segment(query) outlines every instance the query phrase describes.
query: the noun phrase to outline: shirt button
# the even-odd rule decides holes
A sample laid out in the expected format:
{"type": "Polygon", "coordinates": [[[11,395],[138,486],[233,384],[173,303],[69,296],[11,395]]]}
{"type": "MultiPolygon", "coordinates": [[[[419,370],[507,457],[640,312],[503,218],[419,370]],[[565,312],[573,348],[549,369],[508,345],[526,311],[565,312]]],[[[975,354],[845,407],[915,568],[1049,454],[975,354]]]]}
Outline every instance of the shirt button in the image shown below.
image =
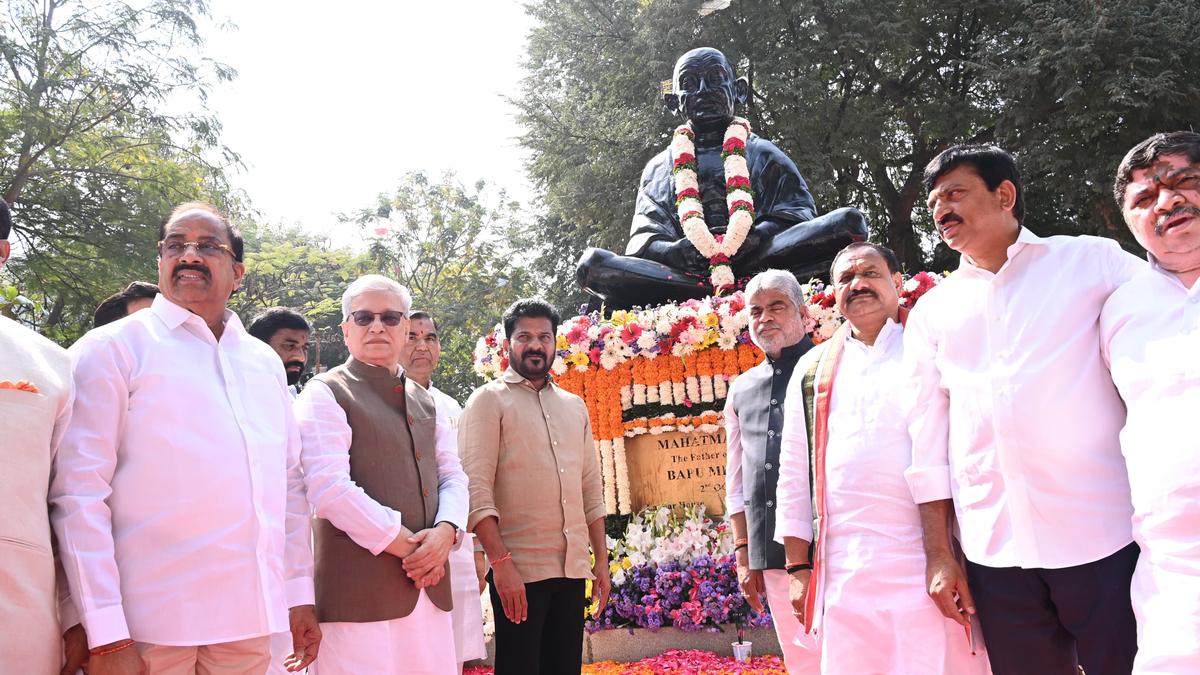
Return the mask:
{"type": "Polygon", "coordinates": [[[558,445],[557,441],[553,441],[553,445],[556,446],[558,445]]]}
{"type": "Polygon", "coordinates": [[[765,469],[769,471],[773,469],[773,465],[772,463],[768,463],[765,465],[765,469]]]}
{"type": "Polygon", "coordinates": [[[429,495],[430,494],[428,489],[427,488],[422,491],[424,497],[428,497],[429,495]]]}
{"type": "Polygon", "coordinates": [[[775,435],[775,431],[773,430],[769,430],[768,433],[769,436],[773,436],[775,435]]]}
{"type": "Polygon", "coordinates": [[[565,469],[560,469],[560,473],[565,473],[565,469]]]}
{"type": "Polygon", "coordinates": [[[420,460],[422,459],[422,453],[418,452],[416,452],[415,454],[414,452],[415,459],[420,460]]]}
{"type": "Polygon", "coordinates": [[[782,373],[781,369],[775,369],[774,373],[777,375],[783,374],[782,373]]]}
{"type": "Polygon", "coordinates": [[[778,404],[776,399],[771,399],[771,405],[776,405],[778,404]]]}
{"type": "Polygon", "coordinates": [[[772,500],[768,500],[766,503],[767,508],[768,507],[772,507],[774,506],[774,502],[772,500]]]}
{"type": "Polygon", "coordinates": [[[547,414],[545,414],[545,418],[548,419],[550,418],[550,416],[547,412],[547,414]]]}
{"type": "Polygon", "coordinates": [[[563,532],[565,533],[563,534],[567,534],[569,533],[567,528],[564,528],[563,532]]]}
{"type": "Polygon", "coordinates": [[[397,385],[395,386],[394,387],[394,392],[399,393],[404,391],[404,387],[401,385],[397,385]]]}

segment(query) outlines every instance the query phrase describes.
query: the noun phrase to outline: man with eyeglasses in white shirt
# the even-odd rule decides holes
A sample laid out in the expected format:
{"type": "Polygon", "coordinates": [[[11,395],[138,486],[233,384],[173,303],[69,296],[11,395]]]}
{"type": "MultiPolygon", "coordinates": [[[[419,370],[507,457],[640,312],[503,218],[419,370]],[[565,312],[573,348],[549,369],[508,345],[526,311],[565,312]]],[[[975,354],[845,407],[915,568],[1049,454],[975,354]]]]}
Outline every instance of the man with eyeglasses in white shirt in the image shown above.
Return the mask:
{"type": "Polygon", "coordinates": [[[1137,647],[1128,587],[1139,549],[1132,542],[1129,484],[1117,437],[1126,413],[1100,355],[1099,314],[1110,293],[1145,266],[1111,240],[1092,237],[1038,237],[1023,225],[1023,196],[1015,159],[996,146],[958,146],[941,153],[924,169],[929,209],[944,242],[963,255],[958,269],[921,299],[909,318],[904,341],[905,372],[912,377],[913,464],[905,474],[922,515],[929,593],[944,614],[968,628],[977,611],[993,669],[996,674],[1075,675],[1080,664],[1089,675],[1129,674],[1137,647]],[[952,549],[952,506],[966,563],[965,575],[952,549]]]}
{"type": "Polygon", "coordinates": [[[1101,316],[1102,348],[1115,383],[1129,410],[1120,441],[1128,469],[1133,505],[1133,535],[1141,549],[1130,592],[1137,622],[1139,650],[1133,667],[1136,673],[1200,673],[1200,488],[1200,444],[1190,422],[1200,407],[1200,134],[1188,131],[1155,134],[1130,150],[1117,170],[1113,194],[1133,235],[1148,252],[1150,266],[1111,295],[1101,316]]]}
{"type": "Polygon", "coordinates": [[[270,660],[269,634],[291,629],[295,651],[289,658],[290,670],[304,668],[316,655],[320,637],[314,610],[309,515],[300,468],[300,441],[279,361],[270,348],[247,334],[226,304],[244,274],[242,236],[223,214],[206,203],[184,203],[159,226],[159,294],[149,310],[91,331],[71,348],[76,395],[72,416],[60,450],[50,494],[53,520],[67,576],[92,648],[88,666],[90,675],[138,673],[264,673],[270,660]]]}

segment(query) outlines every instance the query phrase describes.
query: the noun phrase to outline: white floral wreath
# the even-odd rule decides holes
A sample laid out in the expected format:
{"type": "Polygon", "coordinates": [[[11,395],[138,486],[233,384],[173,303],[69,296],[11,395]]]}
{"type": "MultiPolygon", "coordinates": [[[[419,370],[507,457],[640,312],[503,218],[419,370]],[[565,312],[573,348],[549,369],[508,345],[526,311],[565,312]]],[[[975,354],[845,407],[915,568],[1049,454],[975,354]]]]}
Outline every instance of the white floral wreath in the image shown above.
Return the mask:
{"type": "Polygon", "coordinates": [[[750,130],[749,121],[735,116],[726,130],[722,147],[722,156],[726,181],[726,199],[729,211],[729,222],[725,235],[713,235],[706,224],[699,189],[694,130],[686,123],[675,130],[670,149],[672,154],[677,209],[685,236],[709,262],[710,279],[716,295],[735,286],[735,277],[729,263],[744,242],[754,222],[755,208],[746,156],[746,143],[750,130]]]}

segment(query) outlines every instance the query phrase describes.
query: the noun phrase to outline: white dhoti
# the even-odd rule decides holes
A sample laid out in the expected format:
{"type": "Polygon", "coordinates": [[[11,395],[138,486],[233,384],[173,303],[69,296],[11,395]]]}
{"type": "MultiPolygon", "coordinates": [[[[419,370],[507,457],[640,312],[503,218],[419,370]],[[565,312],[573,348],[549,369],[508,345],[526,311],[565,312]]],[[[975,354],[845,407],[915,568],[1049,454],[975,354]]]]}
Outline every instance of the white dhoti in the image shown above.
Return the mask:
{"type": "Polygon", "coordinates": [[[1200,579],[1194,572],[1172,571],[1151,563],[1144,552],[1138,562],[1132,579],[1131,600],[1137,623],[1138,650],[1132,671],[1137,675],[1176,675],[1184,673],[1200,673],[1200,579]]]}
{"type": "Polygon", "coordinates": [[[474,536],[467,533],[456,548],[452,550],[449,557],[453,603],[452,618],[454,630],[456,660],[460,663],[472,660],[483,659],[487,656],[483,626],[481,595],[475,568],[474,547],[474,536]]]}
{"type": "Polygon", "coordinates": [[[820,655],[817,641],[815,637],[804,632],[800,623],[794,614],[789,595],[789,581],[787,573],[782,570],[765,570],[763,574],[767,600],[778,640],[784,655],[785,666],[789,675],[806,675],[820,673],[820,655]]]}
{"type": "Polygon", "coordinates": [[[901,541],[885,536],[874,538],[858,535],[845,542],[830,535],[830,547],[822,558],[827,561],[823,619],[821,625],[821,672],[830,675],[983,675],[991,671],[978,634],[979,653],[972,655],[968,635],[962,626],[945,618],[925,592],[925,560],[919,539],[901,541]]]}
{"type": "Polygon", "coordinates": [[[406,617],[386,621],[361,623],[341,622],[324,622],[320,624],[322,639],[317,660],[309,667],[309,675],[447,675],[457,672],[451,613],[436,608],[423,590],[413,611],[406,617]]]}

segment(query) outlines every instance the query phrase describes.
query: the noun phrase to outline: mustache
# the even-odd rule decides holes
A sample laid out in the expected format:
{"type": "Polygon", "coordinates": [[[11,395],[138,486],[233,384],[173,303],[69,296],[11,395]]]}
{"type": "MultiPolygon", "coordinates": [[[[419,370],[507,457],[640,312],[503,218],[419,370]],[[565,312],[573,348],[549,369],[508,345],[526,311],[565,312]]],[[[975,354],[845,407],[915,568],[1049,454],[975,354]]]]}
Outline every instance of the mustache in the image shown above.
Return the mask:
{"type": "Polygon", "coordinates": [[[878,299],[878,294],[872,290],[868,289],[861,289],[852,292],[845,301],[848,305],[860,297],[870,297],[878,299]]]}
{"type": "Polygon", "coordinates": [[[535,351],[531,350],[525,352],[521,357],[523,360],[535,357],[539,357],[543,359],[547,359],[545,353],[541,351],[535,351]]]}
{"type": "Polygon", "coordinates": [[[294,367],[302,371],[306,363],[296,360],[292,360],[284,363],[285,369],[289,369],[294,367]]]}
{"type": "Polygon", "coordinates": [[[1176,207],[1166,214],[1158,218],[1156,222],[1154,231],[1157,236],[1162,236],[1165,231],[1165,224],[1170,220],[1181,215],[1190,215],[1196,217],[1200,217],[1200,208],[1189,204],[1184,204],[1176,207]]]}
{"type": "Polygon", "coordinates": [[[203,265],[191,263],[180,263],[175,266],[172,274],[173,278],[185,271],[194,271],[200,273],[210,280],[211,276],[211,272],[203,265]]]}
{"type": "Polygon", "coordinates": [[[951,212],[936,221],[936,225],[938,226],[939,232],[949,225],[963,222],[961,216],[955,213],[951,212]]]}

